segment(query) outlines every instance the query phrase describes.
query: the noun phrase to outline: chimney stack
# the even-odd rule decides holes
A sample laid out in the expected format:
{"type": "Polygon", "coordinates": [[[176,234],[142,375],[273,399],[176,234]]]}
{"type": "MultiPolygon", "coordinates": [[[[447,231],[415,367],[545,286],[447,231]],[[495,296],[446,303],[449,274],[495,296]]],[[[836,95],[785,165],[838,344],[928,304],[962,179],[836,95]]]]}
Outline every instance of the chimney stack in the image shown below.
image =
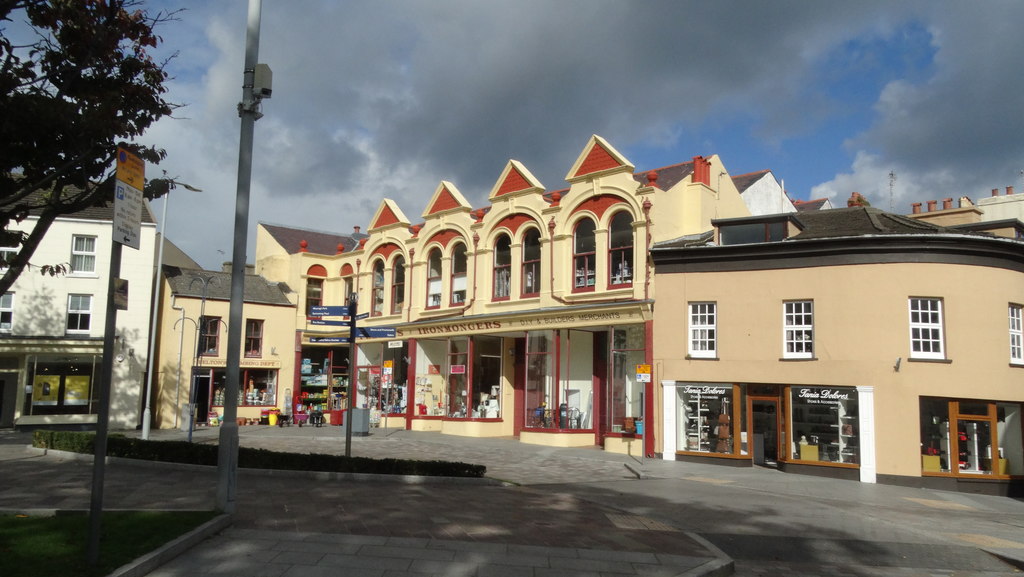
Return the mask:
{"type": "Polygon", "coordinates": [[[921,212],[922,203],[918,202],[914,202],[916,203],[912,203],[912,214],[920,214],[921,212]]]}
{"type": "Polygon", "coordinates": [[[943,200],[943,208],[944,210],[951,209],[952,207],[952,198],[946,198],[944,199],[943,200]]]}
{"type": "Polygon", "coordinates": [[[361,227],[359,226],[354,226],[354,234],[359,234],[360,232],[361,227]]]}
{"type": "Polygon", "coordinates": [[[991,190],[991,196],[996,197],[994,196],[999,196],[999,189],[997,188],[995,188],[991,190]]]}
{"type": "Polygon", "coordinates": [[[1014,193],[1014,187],[1012,186],[1007,186],[1006,189],[1006,195],[1013,195],[1014,193]]]}
{"type": "Polygon", "coordinates": [[[935,200],[931,200],[927,201],[928,212],[932,212],[936,210],[937,206],[937,201],[935,200]]]}

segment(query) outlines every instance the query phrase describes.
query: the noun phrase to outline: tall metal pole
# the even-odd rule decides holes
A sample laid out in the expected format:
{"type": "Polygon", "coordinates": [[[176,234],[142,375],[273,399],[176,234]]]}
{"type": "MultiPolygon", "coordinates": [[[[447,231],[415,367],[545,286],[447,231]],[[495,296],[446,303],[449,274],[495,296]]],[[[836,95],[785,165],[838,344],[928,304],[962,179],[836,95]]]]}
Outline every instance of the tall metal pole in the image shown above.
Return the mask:
{"type": "Polygon", "coordinates": [[[156,339],[156,333],[158,326],[159,301],[162,287],[162,265],[166,226],[167,208],[169,201],[169,192],[164,197],[161,220],[160,241],[158,252],[155,280],[156,284],[151,310],[151,326],[147,364],[147,382],[146,386],[141,438],[148,441],[151,425],[151,396],[154,373],[154,358],[156,339]]]}
{"type": "Polygon", "coordinates": [[[349,295],[348,305],[350,318],[349,325],[349,379],[348,406],[344,421],[345,429],[345,457],[351,457],[351,444],[353,425],[354,411],[357,406],[358,390],[357,350],[356,346],[357,328],[356,321],[357,313],[358,295],[354,292],[349,295]]]}
{"type": "Polygon", "coordinates": [[[220,428],[218,463],[217,508],[223,512],[232,514],[236,508],[238,448],[237,408],[240,385],[240,360],[248,223],[254,125],[259,115],[259,97],[254,93],[255,75],[258,59],[261,10],[261,0],[249,0],[242,100],[238,108],[241,124],[232,263],[232,282],[229,315],[226,376],[224,406],[224,420],[220,428]]]}
{"type": "Polygon", "coordinates": [[[90,525],[87,549],[87,561],[90,566],[95,566],[99,560],[101,529],[101,521],[104,493],[105,463],[108,439],[109,417],[109,409],[113,376],[113,353],[116,328],[116,308],[113,297],[117,279],[120,275],[122,255],[122,244],[112,240],[104,334],[104,343],[101,367],[101,374],[97,412],[96,435],[94,441],[94,456],[90,510],[90,525]]]}

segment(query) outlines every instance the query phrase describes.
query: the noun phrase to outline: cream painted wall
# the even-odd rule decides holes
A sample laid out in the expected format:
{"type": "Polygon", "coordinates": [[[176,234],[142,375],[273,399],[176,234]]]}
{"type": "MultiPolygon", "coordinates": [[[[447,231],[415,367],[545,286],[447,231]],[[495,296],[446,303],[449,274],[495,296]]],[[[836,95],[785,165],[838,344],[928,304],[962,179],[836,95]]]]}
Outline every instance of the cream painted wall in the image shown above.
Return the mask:
{"type": "Polygon", "coordinates": [[[850,386],[867,385],[875,387],[878,474],[919,476],[918,396],[1024,401],[1021,369],[1008,366],[1007,302],[1024,302],[1024,280],[1020,272],[977,266],[906,263],[740,272],[673,274],[658,274],[659,301],[673,304],[656,307],[654,330],[655,383],[662,380],[850,386]],[[912,296],[943,298],[945,344],[949,363],[910,362],[908,298],[912,296]],[[782,361],[782,302],[801,299],[814,299],[815,361],[782,361]],[[719,361],[686,360],[687,302],[708,300],[718,302],[719,361]],[[893,367],[901,359],[899,371],[893,367]]]}

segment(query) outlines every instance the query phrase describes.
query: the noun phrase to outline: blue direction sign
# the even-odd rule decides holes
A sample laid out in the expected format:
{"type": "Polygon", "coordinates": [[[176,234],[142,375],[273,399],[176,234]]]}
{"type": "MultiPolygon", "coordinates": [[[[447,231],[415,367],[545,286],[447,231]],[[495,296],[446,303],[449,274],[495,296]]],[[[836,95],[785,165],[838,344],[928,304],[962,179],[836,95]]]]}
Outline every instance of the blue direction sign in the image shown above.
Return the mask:
{"type": "Polygon", "coordinates": [[[367,338],[396,338],[396,331],[395,327],[358,327],[359,336],[367,338]]]}
{"type": "Polygon", "coordinates": [[[369,317],[369,313],[360,313],[362,314],[358,314],[355,318],[357,320],[363,320],[369,317]]]}
{"type": "Polygon", "coordinates": [[[310,343],[350,343],[350,337],[310,337],[310,343]]]}
{"type": "Polygon", "coordinates": [[[327,316],[341,316],[339,317],[349,316],[349,308],[346,306],[315,306],[310,308],[310,316],[316,316],[320,317],[327,316]]]}
{"type": "Polygon", "coordinates": [[[310,318],[308,322],[312,325],[329,326],[346,326],[350,323],[348,321],[336,320],[337,321],[328,320],[324,320],[317,318],[310,318]]]}

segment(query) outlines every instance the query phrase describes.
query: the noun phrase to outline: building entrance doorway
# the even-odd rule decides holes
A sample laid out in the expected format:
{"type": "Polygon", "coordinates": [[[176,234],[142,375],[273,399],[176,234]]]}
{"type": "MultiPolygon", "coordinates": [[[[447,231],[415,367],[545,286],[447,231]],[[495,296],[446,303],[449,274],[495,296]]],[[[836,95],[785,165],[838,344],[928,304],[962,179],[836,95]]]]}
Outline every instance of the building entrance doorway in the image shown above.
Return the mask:
{"type": "Polygon", "coordinates": [[[779,400],[775,398],[750,397],[748,411],[750,415],[753,464],[762,466],[777,467],[779,455],[779,439],[783,437],[780,428],[781,420],[779,416],[779,400]]]}

